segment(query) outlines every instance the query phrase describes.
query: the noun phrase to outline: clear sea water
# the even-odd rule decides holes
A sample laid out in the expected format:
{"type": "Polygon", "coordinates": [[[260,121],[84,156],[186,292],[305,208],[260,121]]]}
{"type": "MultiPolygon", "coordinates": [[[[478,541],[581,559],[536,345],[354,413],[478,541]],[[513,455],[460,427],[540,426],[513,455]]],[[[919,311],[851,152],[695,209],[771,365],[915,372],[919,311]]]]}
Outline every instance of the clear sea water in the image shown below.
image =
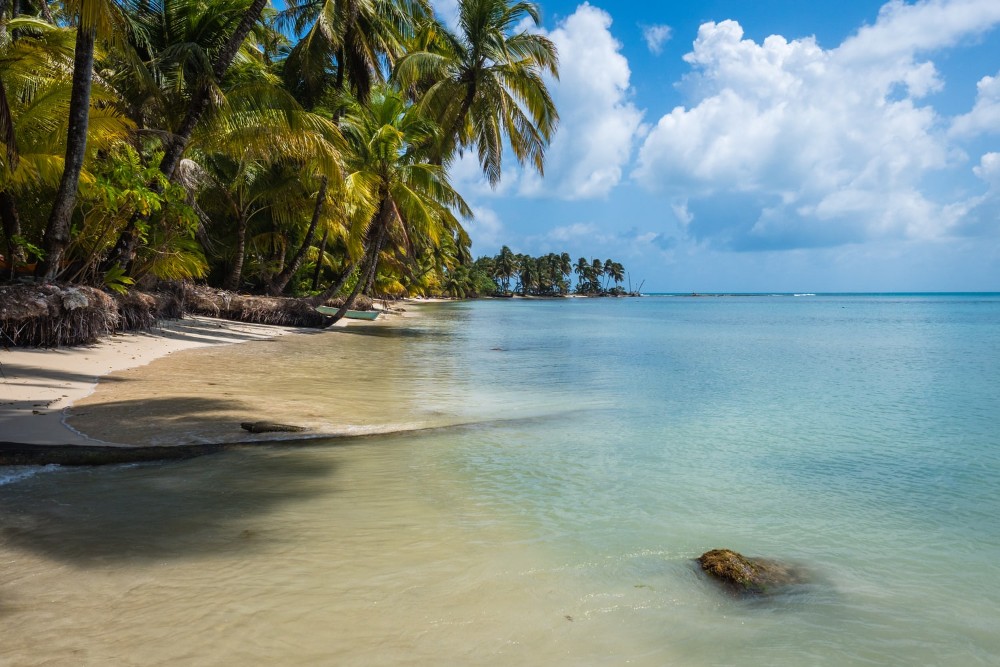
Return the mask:
{"type": "MultiPolygon", "coordinates": [[[[201,414],[260,414],[279,399],[286,420],[336,419],[338,400],[370,405],[359,432],[382,423],[429,430],[248,449],[183,462],[75,470],[0,471],[0,664],[125,664],[954,665],[1000,665],[1000,294],[680,297],[465,302],[423,306],[421,316],[395,324],[173,355],[101,385],[75,425],[90,433],[105,423],[108,437],[156,412],[178,417],[179,407],[201,414]],[[795,563],[809,571],[811,582],[768,599],[737,599],[704,579],[692,559],[717,546],[795,563]],[[226,401],[202,407],[208,379],[226,401]]],[[[186,418],[153,421],[160,441],[209,438],[186,418]]]]}

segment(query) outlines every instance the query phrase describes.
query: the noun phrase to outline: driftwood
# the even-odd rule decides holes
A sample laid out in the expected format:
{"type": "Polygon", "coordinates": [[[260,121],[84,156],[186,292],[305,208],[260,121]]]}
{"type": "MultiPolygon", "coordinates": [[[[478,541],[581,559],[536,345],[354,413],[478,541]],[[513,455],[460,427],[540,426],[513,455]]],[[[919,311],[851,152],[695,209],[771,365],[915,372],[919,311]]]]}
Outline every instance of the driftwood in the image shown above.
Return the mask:
{"type": "Polygon", "coordinates": [[[258,421],[256,422],[245,422],[241,423],[241,428],[252,433],[289,432],[302,432],[308,429],[302,427],[296,426],[264,421],[258,421]]]}

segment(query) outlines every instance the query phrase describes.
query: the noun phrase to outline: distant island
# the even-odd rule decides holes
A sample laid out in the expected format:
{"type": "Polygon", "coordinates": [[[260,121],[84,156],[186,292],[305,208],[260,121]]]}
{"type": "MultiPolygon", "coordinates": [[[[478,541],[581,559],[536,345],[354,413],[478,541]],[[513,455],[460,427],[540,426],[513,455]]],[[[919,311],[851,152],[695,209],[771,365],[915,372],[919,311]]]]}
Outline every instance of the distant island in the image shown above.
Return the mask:
{"type": "Polygon", "coordinates": [[[611,259],[603,260],[580,257],[574,264],[568,252],[552,253],[536,257],[514,252],[505,244],[496,256],[482,256],[469,266],[459,266],[449,272],[444,286],[446,295],[460,298],[494,296],[523,296],[552,297],[573,294],[585,296],[637,296],[639,291],[626,290],[622,285],[627,275],[623,265],[611,259]],[[574,287],[572,280],[574,273],[578,279],[574,287]]]}

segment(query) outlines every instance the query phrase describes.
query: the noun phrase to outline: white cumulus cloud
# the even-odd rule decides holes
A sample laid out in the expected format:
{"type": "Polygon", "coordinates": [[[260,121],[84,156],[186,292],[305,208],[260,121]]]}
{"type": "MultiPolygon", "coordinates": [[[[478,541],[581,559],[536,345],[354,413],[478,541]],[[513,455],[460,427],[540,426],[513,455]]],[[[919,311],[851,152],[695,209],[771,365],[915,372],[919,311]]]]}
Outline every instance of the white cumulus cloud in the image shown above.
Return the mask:
{"type": "Polygon", "coordinates": [[[560,126],[546,154],[545,177],[541,178],[532,173],[524,172],[520,192],[528,196],[550,195],[568,199],[585,199],[605,196],[620,182],[625,167],[631,158],[636,137],[642,126],[642,114],[629,99],[631,71],[627,60],[620,52],[622,46],[609,31],[613,20],[608,13],[585,2],[547,35],[557,45],[560,61],[560,79],[548,83],[560,114],[560,126]]]}
{"type": "Polygon", "coordinates": [[[642,26],[642,30],[643,38],[650,52],[654,54],[659,55],[662,51],[663,45],[672,37],[672,29],[669,25],[661,24],[647,25],[642,26]]]}
{"type": "Polygon", "coordinates": [[[1000,189],[1000,153],[990,152],[981,157],[980,165],[973,169],[974,173],[992,187],[1000,189]]]}
{"type": "MultiPolygon", "coordinates": [[[[692,233],[745,249],[837,244],[874,238],[928,238],[944,233],[956,224],[956,210],[933,200],[924,187],[929,174],[955,166],[961,155],[949,141],[946,123],[923,99],[944,85],[928,54],[973,37],[1000,23],[1000,3],[995,0],[927,0],[911,4],[895,1],[884,5],[875,24],[864,27],[835,49],[822,49],[812,37],[790,41],[774,34],[760,43],[744,38],[742,27],[734,20],[703,24],[686,59],[693,69],[685,84],[694,97],[691,107],[677,107],[660,119],[641,145],[634,178],[649,189],[687,198],[692,233]]],[[[990,77],[980,83],[981,112],[974,111],[964,125],[971,129],[989,121],[991,105],[999,102],[990,77]]]]}
{"type": "Polygon", "coordinates": [[[973,108],[969,113],[957,117],[952,124],[950,131],[953,136],[960,137],[967,137],[991,133],[1000,134],[1000,73],[995,76],[985,76],[977,84],[977,99],[973,108]]]}

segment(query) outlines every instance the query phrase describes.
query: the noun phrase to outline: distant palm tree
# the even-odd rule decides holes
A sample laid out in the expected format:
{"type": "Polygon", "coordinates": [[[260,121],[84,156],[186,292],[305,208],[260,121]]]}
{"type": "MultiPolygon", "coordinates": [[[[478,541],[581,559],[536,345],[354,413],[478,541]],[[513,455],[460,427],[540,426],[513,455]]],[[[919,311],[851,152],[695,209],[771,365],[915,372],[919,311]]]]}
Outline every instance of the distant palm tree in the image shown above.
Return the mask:
{"type": "Polygon", "coordinates": [[[562,275],[569,277],[573,270],[572,261],[568,252],[564,252],[560,255],[559,262],[559,270],[562,275]]]}
{"type": "Polygon", "coordinates": [[[578,277],[577,292],[584,292],[584,286],[589,280],[591,269],[590,263],[584,257],[580,257],[575,266],[574,270],[578,277]]]}
{"type": "Polygon", "coordinates": [[[603,275],[604,265],[600,260],[595,258],[592,262],[590,281],[591,282],[589,291],[596,293],[603,292],[600,281],[600,277],[603,275]]]}
{"type": "Polygon", "coordinates": [[[496,277],[500,279],[503,292],[505,293],[509,292],[511,279],[517,270],[517,264],[515,255],[508,246],[504,245],[501,249],[500,253],[496,259],[495,269],[496,271],[496,277]]]}
{"type": "Polygon", "coordinates": [[[624,279],[624,268],[622,264],[617,262],[612,262],[610,269],[609,275],[614,282],[616,289],[624,279]]]}
{"type": "Polygon", "coordinates": [[[538,261],[530,256],[525,255],[520,258],[520,273],[521,289],[522,295],[527,295],[539,286],[540,281],[538,261]]]}

